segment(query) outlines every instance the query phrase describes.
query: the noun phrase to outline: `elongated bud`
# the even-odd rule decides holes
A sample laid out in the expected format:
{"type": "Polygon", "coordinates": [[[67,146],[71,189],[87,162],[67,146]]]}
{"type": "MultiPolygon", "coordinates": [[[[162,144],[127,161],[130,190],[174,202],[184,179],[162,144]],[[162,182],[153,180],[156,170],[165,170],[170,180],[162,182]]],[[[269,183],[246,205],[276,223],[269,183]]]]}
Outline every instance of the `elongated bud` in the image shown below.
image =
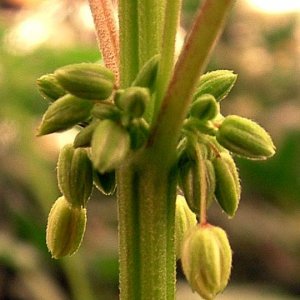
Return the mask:
{"type": "Polygon", "coordinates": [[[48,217],[48,221],[46,235],[46,240],[47,246],[52,255],[53,258],[57,259],[61,258],[65,256],[74,254],[78,249],[82,241],[85,230],[87,217],[86,216],[86,209],[81,207],[74,207],[63,197],[59,197],[56,201],[52,207],[48,217]]]}
{"type": "Polygon", "coordinates": [[[95,170],[94,173],[94,183],[97,189],[105,195],[113,195],[116,189],[116,184],[115,171],[113,171],[101,174],[95,170]]]}
{"type": "Polygon", "coordinates": [[[176,259],[180,259],[181,255],[182,247],[183,240],[186,233],[186,232],[197,224],[197,221],[196,216],[189,208],[184,197],[180,195],[177,195],[176,202],[175,226],[175,233],[176,255],[176,259]]]}
{"type": "Polygon", "coordinates": [[[275,153],[275,147],[272,140],[270,136],[261,126],[254,122],[248,119],[238,116],[232,115],[226,117],[222,123],[216,136],[218,142],[224,147],[233,153],[249,159],[263,160],[274,155],[275,153]]]}
{"type": "Polygon", "coordinates": [[[230,245],[225,231],[218,227],[208,224],[200,226],[197,226],[193,228],[188,232],[184,241],[181,258],[183,270],[189,284],[194,292],[195,291],[202,297],[207,300],[211,300],[215,298],[218,293],[222,292],[227,285],[231,273],[232,253],[230,245]]]}
{"type": "Polygon", "coordinates": [[[99,122],[97,119],[95,122],[95,120],[88,125],[80,130],[80,131],[76,136],[73,143],[73,147],[75,148],[84,147],[88,147],[91,145],[91,141],[93,133],[95,129],[99,123],[99,122]]]}
{"type": "Polygon", "coordinates": [[[92,159],[94,167],[101,173],[104,173],[112,171],[120,165],[128,153],[130,149],[130,139],[129,134],[125,128],[111,120],[107,119],[108,120],[101,121],[95,130],[92,138],[91,149],[92,159]]]}
{"type": "Polygon", "coordinates": [[[134,118],[138,118],[142,116],[144,113],[147,105],[150,100],[150,96],[149,89],[141,87],[130,87],[126,89],[115,99],[116,105],[127,113],[134,118]]]}
{"type": "Polygon", "coordinates": [[[198,97],[192,104],[190,110],[190,115],[193,117],[198,119],[202,121],[214,119],[218,114],[219,112],[219,105],[216,101],[216,100],[213,95],[207,94],[203,94],[198,97]]]}
{"type": "Polygon", "coordinates": [[[58,184],[60,189],[62,193],[65,197],[68,202],[77,207],[85,207],[88,200],[90,196],[92,191],[93,181],[93,171],[91,162],[88,157],[86,149],[80,148],[74,149],[73,145],[66,145],[61,149],[60,154],[58,160],[57,170],[58,184]]]}
{"type": "Polygon", "coordinates": [[[201,76],[199,81],[198,86],[194,95],[194,99],[197,99],[201,95],[205,94],[209,94],[213,95],[218,102],[219,102],[227,96],[231,90],[235,83],[238,76],[231,71],[227,70],[218,70],[216,71],[209,72],[201,76]]]}
{"type": "Polygon", "coordinates": [[[92,115],[96,118],[101,120],[108,119],[115,120],[119,120],[121,115],[121,113],[119,109],[114,105],[112,103],[103,102],[95,104],[91,112],[92,115]]]}
{"type": "Polygon", "coordinates": [[[56,78],[54,74],[48,74],[41,76],[37,81],[38,88],[43,97],[52,102],[53,102],[66,94],[66,92],[59,83],[56,78]]]}
{"type": "Polygon", "coordinates": [[[93,106],[93,103],[86,101],[69,94],[67,94],[50,105],[44,115],[37,134],[39,136],[61,131],[66,130],[83,121],[87,120],[90,116],[90,112],[93,106]]]}
{"type": "Polygon", "coordinates": [[[64,89],[70,93],[78,97],[86,99],[99,100],[103,100],[108,98],[112,93],[114,86],[115,79],[112,71],[101,65],[96,63],[81,63],[79,64],[74,64],[65,66],[58,69],[54,73],[57,79],[64,89]]]}
{"type": "Polygon", "coordinates": [[[215,172],[216,180],[216,187],[215,194],[218,202],[224,211],[228,216],[233,217],[238,207],[241,192],[239,176],[237,168],[230,154],[223,152],[217,157],[213,160],[213,164],[215,172]]]}
{"type": "Polygon", "coordinates": [[[140,70],[137,76],[133,82],[132,81],[132,86],[146,87],[150,89],[152,92],[155,83],[157,74],[160,57],[159,53],[148,60],[140,70]]]}

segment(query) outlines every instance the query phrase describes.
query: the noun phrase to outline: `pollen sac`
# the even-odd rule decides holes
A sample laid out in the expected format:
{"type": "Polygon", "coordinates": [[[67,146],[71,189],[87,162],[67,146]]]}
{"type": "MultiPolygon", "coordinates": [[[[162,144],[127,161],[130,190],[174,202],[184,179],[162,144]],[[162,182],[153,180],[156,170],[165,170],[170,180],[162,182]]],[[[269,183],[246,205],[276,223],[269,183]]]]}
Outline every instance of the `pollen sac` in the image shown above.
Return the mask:
{"type": "Polygon", "coordinates": [[[90,117],[90,112],[94,104],[69,94],[68,94],[60,98],[51,104],[45,113],[42,119],[37,135],[40,136],[69,129],[75,125],[86,120],[90,117]]]}
{"type": "Polygon", "coordinates": [[[57,170],[58,184],[60,189],[66,200],[70,202],[73,206],[79,207],[83,206],[84,208],[91,194],[93,185],[93,170],[91,161],[88,157],[86,149],[80,148],[75,149],[72,145],[66,145],[61,149],[60,154],[58,160],[57,170]]]}
{"type": "Polygon", "coordinates": [[[106,99],[111,95],[114,88],[115,77],[112,71],[101,65],[96,63],[82,63],[78,64],[74,64],[65,66],[58,69],[54,73],[58,81],[65,90],[74,95],[81,98],[95,100],[102,100],[106,99]]]}
{"type": "Polygon", "coordinates": [[[215,298],[218,293],[222,292],[227,285],[231,273],[232,253],[230,245],[225,231],[218,227],[208,224],[196,226],[189,231],[184,239],[181,258],[183,270],[187,280],[193,291],[195,291],[206,300],[211,300],[215,298]]]}
{"type": "Polygon", "coordinates": [[[150,96],[149,89],[141,87],[130,87],[126,89],[116,98],[115,99],[116,105],[121,109],[134,118],[140,118],[144,114],[146,107],[150,100],[150,96]]]}
{"type": "Polygon", "coordinates": [[[190,228],[194,227],[197,223],[196,215],[192,212],[188,206],[184,197],[180,195],[177,195],[176,201],[175,222],[175,233],[176,255],[176,259],[180,259],[181,255],[182,245],[184,237],[186,233],[190,228]]]}
{"type": "Polygon", "coordinates": [[[52,255],[53,258],[57,259],[61,258],[65,256],[74,254],[78,249],[82,241],[86,226],[86,222],[87,218],[86,213],[86,209],[82,207],[74,207],[63,197],[58,198],[52,207],[48,217],[47,229],[46,234],[46,240],[47,246],[52,255]]]}
{"type": "Polygon", "coordinates": [[[110,172],[119,166],[124,160],[128,153],[130,149],[130,138],[129,134],[126,129],[119,124],[111,120],[107,119],[100,122],[100,123],[95,130],[92,138],[91,147],[91,155],[93,164],[95,169],[102,173],[110,172]]]}
{"type": "Polygon", "coordinates": [[[216,71],[209,72],[201,76],[199,81],[198,86],[194,95],[194,99],[197,99],[201,95],[205,94],[209,94],[213,95],[218,103],[227,96],[231,90],[235,83],[238,76],[231,71],[227,70],[218,70],[216,71]]]}
{"type": "Polygon", "coordinates": [[[220,144],[231,152],[245,158],[257,160],[263,160],[274,155],[275,153],[275,147],[272,140],[270,136],[261,126],[254,122],[248,119],[238,116],[232,115],[226,117],[222,123],[216,136],[217,140],[220,144]]]}
{"type": "Polygon", "coordinates": [[[237,168],[234,161],[230,155],[230,154],[223,152],[213,160],[213,164],[215,172],[216,180],[216,188],[215,193],[217,201],[226,214],[230,217],[233,217],[238,207],[241,191],[239,176],[237,168]]]}
{"type": "Polygon", "coordinates": [[[203,121],[208,120],[210,120],[214,118],[218,115],[219,111],[219,104],[218,104],[213,96],[209,94],[204,94],[200,96],[192,103],[190,110],[190,115],[193,117],[203,121]]]}
{"type": "Polygon", "coordinates": [[[41,76],[37,81],[37,83],[39,91],[43,97],[52,102],[53,102],[66,94],[66,92],[59,83],[56,78],[54,74],[48,74],[41,76]]]}

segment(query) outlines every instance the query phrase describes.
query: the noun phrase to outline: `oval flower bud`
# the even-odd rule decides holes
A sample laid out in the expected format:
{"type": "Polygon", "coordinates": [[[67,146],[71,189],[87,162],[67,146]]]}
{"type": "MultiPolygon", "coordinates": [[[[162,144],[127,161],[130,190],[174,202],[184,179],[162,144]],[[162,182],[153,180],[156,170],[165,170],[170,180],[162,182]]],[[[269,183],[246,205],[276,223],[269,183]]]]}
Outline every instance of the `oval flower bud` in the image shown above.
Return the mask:
{"type": "Polygon", "coordinates": [[[128,153],[130,149],[130,138],[129,134],[125,128],[111,120],[107,119],[100,122],[100,123],[95,130],[92,138],[91,147],[91,151],[92,161],[94,166],[100,173],[104,173],[109,172],[117,168],[124,159],[128,153]]]}
{"type": "Polygon", "coordinates": [[[213,96],[209,94],[203,94],[198,97],[192,104],[190,110],[190,115],[193,117],[198,119],[202,121],[214,119],[218,114],[219,112],[219,104],[218,104],[213,96]]]}
{"type": "Polygon", "coordinates": [[[115,98],[116,105],[127,113],[134,118],[141,118],[144,113],[147,105],[150,100],[150,96],[149,89],[141,87],[130,87],[126,89],[119,95],[120,96],[115,98]]]}
{"type": "Polygon", "coordinates": [[[93,170],[91,162],[88,157],[86,149],[80,148],[75,148],[71,145],[66,145],[61,149],[60,154],[58,159],[57,170],[58,184],[60,189],[66,200],[70,202],[73,206],[79,207],[83,206],[84,208],[91,194],[93,185],[93,170]]]}
{"type": "Polygon", "coordinates": [[[241,192],[239,176],[237,168],[231,156],[227,152],[222,152],[219,157],[217,157],[213,160],[213,164],[215,172],[216,180],[216,188],[215,192],[216,198],[218,202],[224,211],[228,216],[233,217],[238,207],[241,192]]]}
{"type": "Polygon", "coordinates": [[[56,70],[54,74],[59,82],[65,90],[74,95],[78,97],[86,99],[103,100],[108,98],[112,93],[114,86],[115,79],[112,71],[101,65],[96,63],[82,63],[78,64],[73,64],[62,67],[56,70]]]}
{"type": "Polygon", "coordinates": [[[205,94],[209,94],[213,95],[218,103],[227,96],[231,90],[235,83],[238,76],[231,71],[227,70],[218,70],[216,71],[209,72],[201,76],[199,81],[198,86],[194,95],[194,99],[197,99],[201,95],[205,94]]]}
{"type": "Polygon", "coordinates": [[[138,73],[137,77],[135,79],[132,83],[132,86],[146,87],[150,89],[152,91],[156,80],[157,73],[159,64],[160,56],[158,53],[157,55],[155,55],[147,61],[138,73]]]}
{"type": "Polygon", "coordinates": [[[224,147],[233,153],[249,159],[263,160],[274,155],[275,153],[275,147],[270,136],[261,126],[254,122],[248,119],[238,116],[232,115],[226,117],[222,123],[216,136],[218,142],[224,147]]]}
{"type": "Polygon", "coordinates": [[[38,88],[43,97],[52,102],[58,99],[66,94],[66,92],[59,83],[56,78],[54,74],[48,74],[41,76],[37,81],[38,88]]]}
{"type": "Polygon", "coordinates": [[[205,225],[197,226],[191,229],[187,234],[184,241],[181,258],[183,271],[192,290],[197,292],[202,297],[207,300],[211,300],[215,298],[218,293],[222,292],[227,285],[231,273],[232,253],[230,245],[225,231],[218,227],[207,224],[206,223],[205,225]]]}
{"type": "Polygon", "coordinates": [[[71,255],[75,253],[78,249],[81,243],[85,231],[86,223],[86,209],[81,207],[74,207],[63,197],[59,197],[56,201],[52,207],[48,217],[48,221],[46,235],[46,240],[47,246],[52,255],[53,258],[58,259],[63,257],[67,255],[71,255]]]}
{"type": "Polygon", "coordinates": [[[94,183],[97,189],[105,195],[113,195],[116,189],[116,184],[115,171],[113,171],[101,174],[95,170],[94,173],[94,183]]]}
{"type": "Polygon", "coordinates": [[[175,235],[176,255],[176,259],[180,259],[181,255],[182,245],[184,237],[187,231],[196,225],[197,223],[196,215],[190,210],[188,206],[184,197],[180,195],[177,195],[176,201],[175,222],[175,235]]]}
{"type": "Polygon", "coordinates": [[[39,126],[37,135],[40,136],[69,129],[70,128],[79,123],[88,119],[90,115],[90,112],[94,104],[71,95],[67,94],[50,105],[43,117],[40,126],[39,126]]]}

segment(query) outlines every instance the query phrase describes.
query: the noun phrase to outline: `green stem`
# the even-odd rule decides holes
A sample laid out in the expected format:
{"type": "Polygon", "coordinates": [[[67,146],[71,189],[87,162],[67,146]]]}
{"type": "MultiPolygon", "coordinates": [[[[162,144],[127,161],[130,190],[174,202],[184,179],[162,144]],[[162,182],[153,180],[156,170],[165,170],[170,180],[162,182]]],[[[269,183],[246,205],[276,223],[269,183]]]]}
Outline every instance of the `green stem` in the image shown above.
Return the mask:
{"type": "Polygon", "coordinates": [[[176,146],[177,141],[181,126],[185,117],[192,98],[192,94],[195,88],[199,78],[205,67],[215,44],[224,26],[225,21],[229,13],[234,0],[207,0],[198,14],[178,60],[175,67],[174,73],[163,101],[154,127],[152,131],[152,136],[149,141],[149,144],[156,145],[157,151],[167,153],[176,146]]]}

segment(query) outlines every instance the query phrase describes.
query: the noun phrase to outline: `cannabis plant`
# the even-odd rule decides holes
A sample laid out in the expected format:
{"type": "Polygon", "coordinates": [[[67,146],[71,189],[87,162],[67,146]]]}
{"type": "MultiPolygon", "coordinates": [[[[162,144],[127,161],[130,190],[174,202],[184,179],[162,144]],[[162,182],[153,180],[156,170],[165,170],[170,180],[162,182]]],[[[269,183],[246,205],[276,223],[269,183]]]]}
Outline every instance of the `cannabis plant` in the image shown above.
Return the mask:
{"type": "Polygon", "coordinates": [[[231,273],[232,251],[225,231],[207,221],[207,210],[212,202],[216,201],[229,218],[234,217],[238,207],[241,191],[239,175],[233,157],[238,156],[254,160],[263,160],[273,155],[275,147],[268,133],[254,121],[235,115],[223,116],[220,109],[222,103],[234,86],[237,75],[228,70],[218,70],[203,74],[211,52],[221,32],[234,0],[207,0],[199,10],[179,55],[175,59],[175,42],[181,7],[181,0],[118,0],[118,20],[116,20],[114,8],[110,0],[89,0],[104,63],[83,63],[64,66],[38,79],[38,86],[43,96],[51,101],[38,129],[38,135],[45,135],[75,127],[78,131],[73,143],[65,146],[60,152],[57,169],[58,184],[62,195],[54,204],[49,214],[46,238],[48,247],[53,257],[58,259],[76,252],[83,238],[87,218],[88,202],[94,186],[107,196],[116,193],[118,205],[120,281],[120,300],[145,299],[175,299],[175,289],[176,259],[181,259],[183,270],[192,289],[206,299],[212,299],[226,287],[231,273]]]}

